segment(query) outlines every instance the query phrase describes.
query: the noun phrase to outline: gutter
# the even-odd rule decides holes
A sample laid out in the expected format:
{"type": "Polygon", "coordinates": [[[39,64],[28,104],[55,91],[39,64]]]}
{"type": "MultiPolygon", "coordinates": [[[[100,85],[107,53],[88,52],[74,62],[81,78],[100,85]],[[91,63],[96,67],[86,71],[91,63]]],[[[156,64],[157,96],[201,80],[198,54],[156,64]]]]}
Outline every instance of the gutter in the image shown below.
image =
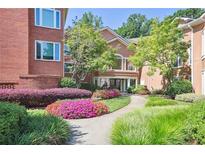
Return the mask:
{"type": "Polygon", "coordinates": [[[193,86],[194,74],[193,75],[194,69],[193,65],[194,63],[193,61],[194,57],[193,59],[194,55],[194,49],[193,51],[194,47],[194,41],[193,36],[194,38],[193,31],[193,26],[192,28],[189,24],[188,27],[189,28],[191,29],[191,81],[193,86]]]}

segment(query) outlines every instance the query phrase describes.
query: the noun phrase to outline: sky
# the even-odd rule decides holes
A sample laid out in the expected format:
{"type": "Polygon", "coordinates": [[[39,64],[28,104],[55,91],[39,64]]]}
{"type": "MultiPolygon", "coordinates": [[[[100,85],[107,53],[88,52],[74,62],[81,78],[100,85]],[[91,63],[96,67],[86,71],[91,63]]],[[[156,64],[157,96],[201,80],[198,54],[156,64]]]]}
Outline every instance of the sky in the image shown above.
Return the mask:
{"type": "Polygon", "coordinates": [[[79,20],[82,16],[84,12],[91,12],[95,15],[102,17],[103,24],[104,26],[108,26],[113,29],[116,29],[121,26],[124,21],[125,23],[130,14],[137,13],[139,13],[145,15],[148,19],[157,17],[161,20],[166,16],[167,16],[173,13],[177,10],[179,10],[179,8],[176,9],[172,8],[128,8],[130,9],[124,8],[89,8],[84,9],[82,8],[72,8],[68,10],[68,14],[66,22],[65,28],[68,26],[72,26],[72,20],[76,18],[76,16],[77,16],[79,20]]]}

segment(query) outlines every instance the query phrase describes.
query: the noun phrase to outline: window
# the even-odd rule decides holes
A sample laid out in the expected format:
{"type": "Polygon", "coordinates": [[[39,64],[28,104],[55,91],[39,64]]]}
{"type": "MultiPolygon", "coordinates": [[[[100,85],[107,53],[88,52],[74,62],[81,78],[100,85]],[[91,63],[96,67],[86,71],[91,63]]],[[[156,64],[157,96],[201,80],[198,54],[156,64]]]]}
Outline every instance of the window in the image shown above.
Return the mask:
{"type": "Polygon", "coordinates": [[[190,47],[188,50],[189,59],[188,57],[188,64],[191,65],[192,63],[192,49],[190,47]]]}
{"type": "Polygon", "coordinates": [[[203,30],[202,33],[202,56],[205,56],[205,30],[203,30]]]}
{"type": "Polygon", "coordinates": [[[122,70],[122,57],[118,55],[116,55],[116,60],[113,67],[112,68],[112,69],[121,70],[122,70]]]}
{"type": "Polygon", "coordinates": [[[38,26],[50,28],[53,28],[60,29],[60,23],[61,23],[60,21],[61,17],[60,10],[51,9],[45,8],[36,8],[35,11],[35,25],[38,26]]]}
{"type": "Polygon", "coordinates": [[[69,47],[66,45],[64,45],[64,55],[70,55],[71,52],[69,47]]]}
{"type": "Polygon", "coordinates": [[[174,67],[181,67],[182,65],[182,61],[180,57],[178,55],[175,65],[174,63],[174,67]]]}
{"type": "Polygon", "coordinates": [[[135,68],[132,63],[129,62],[127,58],[126,60],[126,70],[133,71],[135,70],[135,68]]]}
{"type": "Polygon", "coordinates": [[[67,73],[72,73],[73,71],[73,63],[69,62],[71,63],[65,62],[64,65],[64,72],[67,73]]]}
{"type": "Polygon", "coordinates": [[[54,42],[40,41],[36,41],[35,44],[36,52],[35,50],[36,54],[36,57],[34,57],[38,60],[47,60],[60,61],[60,52],[61,54],[60,43],[58,42],[54,42]]]}

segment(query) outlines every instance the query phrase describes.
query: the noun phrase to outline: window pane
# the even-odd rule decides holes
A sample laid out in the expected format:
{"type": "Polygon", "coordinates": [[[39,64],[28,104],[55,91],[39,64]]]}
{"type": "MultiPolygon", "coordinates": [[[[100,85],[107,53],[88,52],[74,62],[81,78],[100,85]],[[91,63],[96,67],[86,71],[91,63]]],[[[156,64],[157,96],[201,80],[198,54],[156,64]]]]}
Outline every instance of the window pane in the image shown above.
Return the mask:
{"type": "Polygon", "coordinates": [[[51,43],[44,43],[42,44],[43,52],[43,59],[53,60],[54,59],[53,54],[53,44],[51,43]]]}
{"type": "Polygon", "coordinates": [[[48,27],[54,27],[54,11],[45,9],[42,9],[42,25],[48,27]]]}
{"type": "Polygon", "coordinates": [[[36,45],[36,59],[41,59],[41,43],[37,42],[36,45]]]}
{"type": "Polygon", "coordinates": [[[35,10],[35,23],[36,25],[40,25],[40,10],[41,9],[37,8],[35,10]]]}
{"type": "Polygon", "coordinates": [[[112,69],[116,69],[121,70],[122,68],[122,58],[120,56],[116,56],[116,61],[115,61],[113,66],[112,69]]]}
{"type": "Polygon", "coordinates": [[[60,45],[56,43],[55,46],[55,60],[60,60],[60,45]]]}
{"type": "Polygon", "coordinates": [[[56,14],[56,28],[60,28],[60,12],[57,11],[56,14]]]}

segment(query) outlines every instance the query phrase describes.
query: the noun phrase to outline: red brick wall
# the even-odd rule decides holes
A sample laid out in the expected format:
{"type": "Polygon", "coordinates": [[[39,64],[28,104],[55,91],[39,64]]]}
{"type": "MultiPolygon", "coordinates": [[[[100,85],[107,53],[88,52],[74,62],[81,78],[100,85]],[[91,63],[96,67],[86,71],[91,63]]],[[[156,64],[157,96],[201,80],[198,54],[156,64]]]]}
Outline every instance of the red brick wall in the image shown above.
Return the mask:
{"type": "Polygon", "coordinates": [[[0,62],[0,81],[9,81],[18,80],[19,78],[19,74],[27,74],[28,72],[28,9],[0,9],[0,62]]]}
{"type": "Polygon", "coordinates": [[[64,42],[63,44],[64,28],[64,20],[63,16],[64,12],[64,9],[60,9],[61,11],[61,28],[60,30],[40,27],[35,26],[34,17],[34,9],[29,9],[29,74],[49,74],[63,76],[63,50],[64,42]],[[35,60],[35,40],[40,40],[57,42],[61,42],[61,61],[59,62],[49,61],[45,61],[35,60]]]}

